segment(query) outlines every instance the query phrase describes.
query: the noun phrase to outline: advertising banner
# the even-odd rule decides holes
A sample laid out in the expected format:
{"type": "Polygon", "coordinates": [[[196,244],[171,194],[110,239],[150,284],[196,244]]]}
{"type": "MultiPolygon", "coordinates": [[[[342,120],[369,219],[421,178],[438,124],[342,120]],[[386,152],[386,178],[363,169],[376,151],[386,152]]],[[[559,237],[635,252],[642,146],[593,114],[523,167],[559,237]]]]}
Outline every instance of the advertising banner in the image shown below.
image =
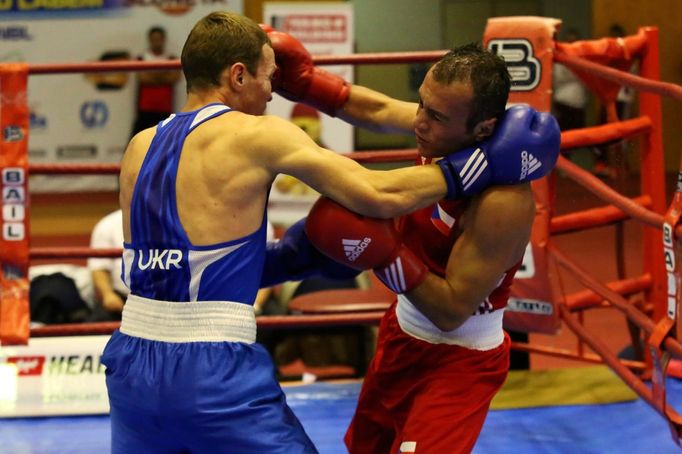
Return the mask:
{"type": "MultiPolygon", "coordinates": [[[[102,0],[41,2],[21,0],[0,0],[0,62],[26,62],[30,64],[65,63],[135,59],[147,49],[147,32],[153,25],[166,29],[166,53],[179,59],[184,40],[195,23],[202,17],[215,10],[243,11],[243,0],[207,0],[187,1],[165,0],[102,0]]],[[[134,117],[137,89],[136,72],[113,74],[33,75],[29,77],[28,98],[30,113],[29,156],[31,163],[118,163],[131,134],[134,117]]],[[[31,192],[66,192],[96,190],[115,190],[118,186],[116,176],[33,176],[30,180],[31,192]]],[[[181,107],[185,99],[183,78],[175,84],[175,109],[181,107]]]]}
{"type": "Polygon", "coordinates": [[[0,348],[0,417],[12,417],[87,414],[108,414],[109,408],[104,372],[105,368],[99,361],[105,345],[110,336],[85,336],[42,338],[32,338],[26,346],[13,346],[0,348]]]}
{"type": "MultiPolygon", "coordinates": [[[[312,55],[347,55],[353,53],[354,32],[352,3],[282,3],[264,3],[263,21],[277,30],[287,33],[299,40],[312,55]]],[[[291,102],[276,95],[268,107],[268,113],[289,119],[308,133],[319,145],[337,152],[345,153],[354,152],[353,127],[339,119],[333,118],[303,104],[291,102]]],[[[280,175],[272,188],[268,213],[271,221],[277,224],[290,225],[306,215],[319,194],[293,177],[280,175]]],[[[349,82],[353,83],[353,65],[343,65],[341,66],[324,66],[323,69],[338,75],[349,82]]]]}

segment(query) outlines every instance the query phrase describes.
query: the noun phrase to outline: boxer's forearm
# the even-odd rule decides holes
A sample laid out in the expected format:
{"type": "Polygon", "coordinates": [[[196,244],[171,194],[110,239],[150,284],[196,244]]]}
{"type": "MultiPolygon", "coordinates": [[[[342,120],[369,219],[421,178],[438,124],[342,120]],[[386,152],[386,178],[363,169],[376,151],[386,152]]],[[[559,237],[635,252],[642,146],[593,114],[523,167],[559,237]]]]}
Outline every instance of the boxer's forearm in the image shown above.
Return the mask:
{"type": "Polygon", "coordinates": [[[413,134],[413,123],[417,109],[417,104],[398,100],[363,86],[352,85],[348,100],[337,113],[338,117],[351,124],[377,132],[413,134]]]}

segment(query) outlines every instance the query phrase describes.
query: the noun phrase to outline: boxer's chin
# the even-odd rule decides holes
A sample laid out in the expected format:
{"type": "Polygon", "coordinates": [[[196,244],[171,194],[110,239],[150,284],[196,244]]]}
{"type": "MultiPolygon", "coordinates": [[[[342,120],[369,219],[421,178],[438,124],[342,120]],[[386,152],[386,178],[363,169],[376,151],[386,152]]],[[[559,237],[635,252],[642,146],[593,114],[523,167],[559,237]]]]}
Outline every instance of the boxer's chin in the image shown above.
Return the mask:
{"type": "Polygon", "coordinates": [[[417,149],[419,153],[419,155],[425,158],[433,158],[442,157],[444,154],[440,152],[440,151],[430,147],[426,146],[420,146],[418,143],[417,149]]]}

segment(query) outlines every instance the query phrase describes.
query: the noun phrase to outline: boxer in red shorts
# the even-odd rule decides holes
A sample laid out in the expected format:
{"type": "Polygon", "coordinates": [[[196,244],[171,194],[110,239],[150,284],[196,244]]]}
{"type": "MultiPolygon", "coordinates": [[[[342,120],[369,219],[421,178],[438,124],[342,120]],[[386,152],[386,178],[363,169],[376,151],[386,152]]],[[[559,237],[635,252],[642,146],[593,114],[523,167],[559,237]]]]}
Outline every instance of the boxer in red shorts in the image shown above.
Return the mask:
{"type": "Polygon", "coordinates": [[[503,60],[475,45],[462,46],[448,53],[429,70],[419,91],[420,104],[399,101],[364,87],[352,85],[342,107],[329,111],[320,99],[338,99],[334,94],[339,82],[319,81],[319,69],[309,67],[299,47],[276,34],[269,33],[280,72],[275,90],[291,99],[306,102],[354,124],[378,131],[401,131],[416,134],[420,164],[433,162],[456,169],[448,183],[448,196],[435,204],[395,220],[379,220],[358,215],[325,198],[317,202],[307,218],[306,233],[318,249],[339,262],[357,269],[373,269],[381,280],[399,295],[396,302],[387,312],[380,325],[377,350],[364,381],[355,415],[344,439],[350,453],[470,453],[482,428],[491,401],[505,381],[509,365],[510,341],[501,324],[514,274],[520,265],[530,234],[536,209],[528,178],[544,175],[552,169],[559,151],[560,134],[554,117],[520,105],[505,110],[511,82],[503,60]],[[358,250],[348,250],[357,242],[358,250]]]}

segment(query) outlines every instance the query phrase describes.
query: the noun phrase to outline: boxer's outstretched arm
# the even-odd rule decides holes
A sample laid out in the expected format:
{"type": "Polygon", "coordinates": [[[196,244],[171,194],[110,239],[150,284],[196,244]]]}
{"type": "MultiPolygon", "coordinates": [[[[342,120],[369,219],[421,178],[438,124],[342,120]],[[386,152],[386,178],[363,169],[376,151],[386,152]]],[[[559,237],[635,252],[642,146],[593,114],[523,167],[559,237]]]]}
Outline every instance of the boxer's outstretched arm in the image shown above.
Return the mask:
{"type": "Polygon", "coordinates": [[[280,118],[272,116],[259,117],[259,125],[253,129],[250,140],[254,151],[252,158],[258,166],[266,169],[273,177],[280,172],[296,177],[320,193],[326,195],[352,211],[369,216],[381,218],[389,218],[402,215],[436,202],[445,196],[447,187],[443,174],[437,165],[428,165],[402,168],[388,171],[373,171],[342,155],[320,147],[303,131],[294,125],[280,118]]]}
{"type": "Polygon", "coordinates": [[[487,191],[477,198],[464,215],[464,230],[454,245],[448,260],[445,279],[431,273],[421,284],[406,295],[415,306],[441,330],[448,331],[457,328],[471,316],[498,285],[505,272],[517,263],[522,257],[529,239],[535,212],[534,200],[529,184],[515,186],[497,187],[487,191]]]}
{"type": "Polygon", "coordinates": [[[395,99],[366,87],[352,84],[348,99],[336,113],[338,117],[355,126],[383,133],[401,133],[413,135],[414,131],[413,123],[416,116],[418,104],[395,99]]]}
{"type": "Polygon", "coordinates": [[[301,42],[289,34],[277,31],[266,25],[261,25],[270,38],[279,72],[273,81],[273,87],[277,93],[294,102],[303,102],[332,116],[337,116],[354,125],[380,132],[393,132],[413,134],[412,123],[416,115],[417,104],[397,100],[365,87],[350,84],[339,76],[314,65],[311,55],[301,42]]]}

